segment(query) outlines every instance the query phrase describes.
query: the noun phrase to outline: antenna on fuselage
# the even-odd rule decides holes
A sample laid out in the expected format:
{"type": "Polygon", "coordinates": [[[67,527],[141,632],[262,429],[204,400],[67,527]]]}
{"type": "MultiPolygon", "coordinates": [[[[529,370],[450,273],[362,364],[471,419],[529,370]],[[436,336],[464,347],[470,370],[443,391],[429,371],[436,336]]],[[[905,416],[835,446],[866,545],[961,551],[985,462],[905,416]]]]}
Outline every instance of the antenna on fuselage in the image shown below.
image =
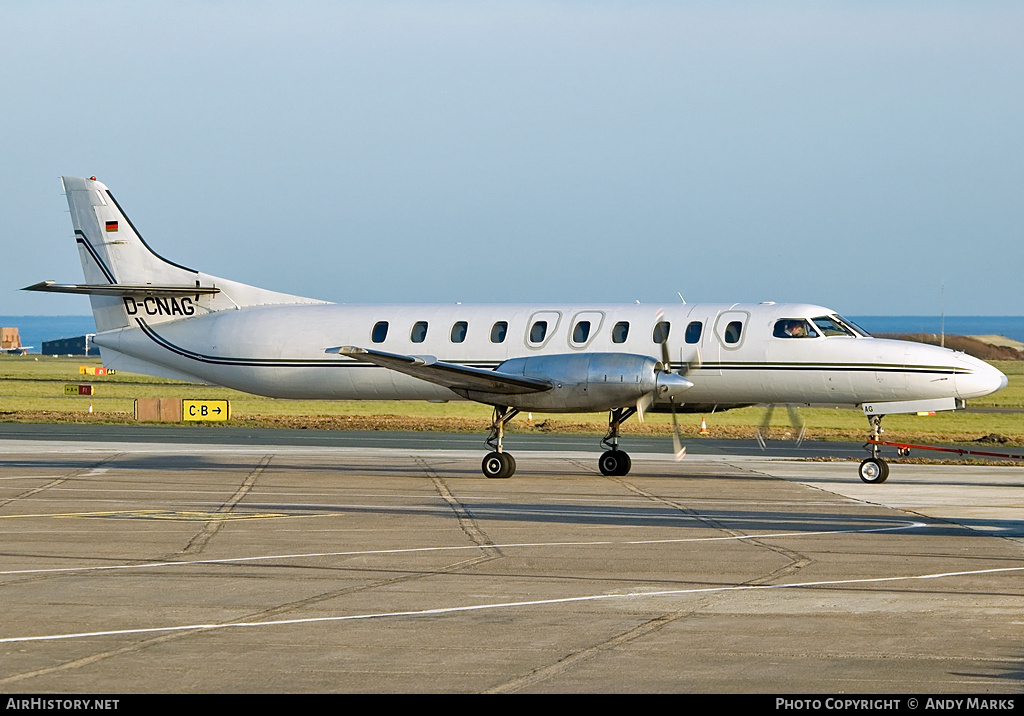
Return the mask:
{"type": "Polygon", "coordinates": [[[943,280],[940,293],[941,297],[941,308],[940,331],[941,331],[940,338],[940,347],[944,347],[944,314],[945,310],[944,293],[944,280],[943,280]]]}

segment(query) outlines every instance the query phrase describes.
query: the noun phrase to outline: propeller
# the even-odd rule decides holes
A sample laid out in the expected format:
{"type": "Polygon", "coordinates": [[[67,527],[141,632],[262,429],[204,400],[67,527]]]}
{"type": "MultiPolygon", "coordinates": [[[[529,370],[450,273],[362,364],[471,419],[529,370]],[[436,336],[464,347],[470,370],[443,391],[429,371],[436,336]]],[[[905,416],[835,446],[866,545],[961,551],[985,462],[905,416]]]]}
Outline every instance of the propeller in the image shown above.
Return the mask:
{"type": "MultiPolygon", "coordinates": [[[[643,411],[650,407],[658,397],[668,396],[672,418],[672,425],[673,449],[677,460],[681,460],[686,453],[686,449],[681,440],[681,431],[679,425],[676,408],[676,397],[694,384],[685,377],[694,365],[684,361],[682,369],[678,372],[672,371],[670,351],[668,344],[668,334],[667,330],[660,344],[661,348],[661,367],[657,372],[656,386],[655,390],[642,396],[637,402],[637,409],[638,421],[643,422],[643,411]]],[[[656,318],[656,323],[660,323],[665,313],[660,309],[656,318]]],[[[698,352],[697,361],[698,368],[700,363],[700,356],[698,352]]]]}
{"type": "MultiPolygon", "coordinates": [[[[797,408],[794,405],[788,404],[786,406],[789,418],[789,424],[797,434],[796,443],[797,448],[803,442],[806,429],[804,422],[797,408]]],[[[766,448],[766,441],[769,437],[771,428],[770,427],[772,415],[776,406],[775,404],[769,404],[767,408],[763,419],[755,434],[756,439],[759,443],[762,450],[766,448]]]]}

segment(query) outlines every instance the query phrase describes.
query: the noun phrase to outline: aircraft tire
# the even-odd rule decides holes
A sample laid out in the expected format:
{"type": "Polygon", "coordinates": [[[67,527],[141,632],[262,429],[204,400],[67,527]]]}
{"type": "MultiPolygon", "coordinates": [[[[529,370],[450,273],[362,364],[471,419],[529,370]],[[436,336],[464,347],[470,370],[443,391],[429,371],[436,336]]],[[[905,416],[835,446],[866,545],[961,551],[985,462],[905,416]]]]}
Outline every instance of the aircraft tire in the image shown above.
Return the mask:
{"type": "Polygon", "coordinates": [[[864,482],[870,484],[879,484],[885,482],[889,474],[889,467],[887,462],[880,458],[871,457],[866,459],[860,464],[859,471],[860,479],[864,482]]]}
{"type": "Polygon", "coordinates": [[[631,459],[627,453],[617,450],[609,450],[602,454],[599,460],[599,469],[604,476],[625,476],[631,470],[631,459]]]}
{"type": "Polygon", "coordinates": [[[514,458],[507,453],[492,452],[484,457],[481,467],[485,477],[495,479],[502,479],[511,477],[515,473],[516,465],[514,458]]]}

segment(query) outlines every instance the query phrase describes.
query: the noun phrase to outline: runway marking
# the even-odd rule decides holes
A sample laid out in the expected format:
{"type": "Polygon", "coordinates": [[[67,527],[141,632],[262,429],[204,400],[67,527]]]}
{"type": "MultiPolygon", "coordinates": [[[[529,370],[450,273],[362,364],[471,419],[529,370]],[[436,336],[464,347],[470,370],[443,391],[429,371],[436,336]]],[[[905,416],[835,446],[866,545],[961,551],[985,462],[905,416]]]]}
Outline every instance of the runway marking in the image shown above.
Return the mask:
{"type": "Polygon", "coordinates": [[[640,545],[669,544],[696,542],[732,541],[787,537],[814,536],[834,534],[857,534],[914,529],[929,526],[923,522],[905,522],[894,520],[878,520],[889,522],[897,522],[896,526],[856,529],[803,532],[789,532],[705,537],[620,541],[607,540],[593,541],[518,543],[429,547],[313,553],[302,553],[231,558],[181,561],[166,561],[137,564],[130,564],[0,571],[0,576],[11,575],[100,571],[113,570],[148,569],[161,567],[213,564],[229,564],[292,559],[311,559],[316,558],[458,551],[493,549],[640,545]]]}
{"type": "MultiPolygon", "coordinates": [[[[471,505],[468,510],[472,517],[510,516],[584,519],[588,518],[613,519],[621,521],[661,521],[688,522],[712,519],[721,522],[747,522],[754,518],[748,515],[731,516],[718,514],[684,513],[667,508],[647,508],[589,507],[575,510],[498,507],[471,505]]],[[[292,506],[307,508],[302,511],[284,512],[276,510],[269,514],[293,517],[319,517],[342,516],[348,511],[378,511],[390,513],[404,512],[448,514],[448,505],[383,505],[364,503],[326,504],[292,506]]],[[[198,514],[202,510],[186,511],[160,510],[115,510],[110,511],[0,515],[0,519],[98,517],[126,514],[161,513],[189,513],[198,514]]],[[[790,518],[790,521],[821,522],[830,520],[812,514],[790,518]]],[[[878,520],[868,517],[852,517],[849,519],[864,522],[879,521],[892,523],[897,520],[878,520]]],[[[245,506],[249,510],[257,510],[262,507],[262,503],[249,503],[245,506]]],[[[211,515],[224,514],[210,511],[211,515]]],[[[262,513],[248,512],[254,516],[262,513]]],[[[197,504],[218,504],[205,502],[197,504]]]]}
{"type": "Polygon", "coordinates": [[[588,602],[687,595],[762,590],[807,589],[847,585],[888,583],[1024,571],[1024,567],[990,569],[902,576],[820,581],[770,585],[741,585],[672,590],[636,591],[618,594],[603,594],[536,600],[482,604],[408,611],[371,613],[329,617],[312,617],[295,619],[215,624],[199,624],[18,637],[0,638],[0,643],[66,640],[93,637],[224,629],[262,627],[362,620],[383,618],[432,616],[477,611],[588,602]]]}
{"type": "Polygon", "coordinates": [[[283,518],[298,516],[281,513],[257,513],[245,514],[196,511],[138,510],[134,511],[95,513],[81,513],[64,515],[60,517],[75,518],[134,519],[147,520],[197,521],[222,521],[252,519],[283,518]]]}
{"type": "Polygon", "coordinates": [[[0,477],[0,480],[12,480],[35,479],[53,479],[58,478],[63,476],[61,475],[18,475],[14,476],[10,476],[0,477]]]}
{"type": "Polygon", "coordinates": [[[224,513],[200,511],[138,510],[86,512],[12,515],[0,516],[0,519],[36,518],[56,518],[60,519],[81,518],[123,519],[150,520],[191,521],[222,521],[248,519],[302,517],[314,516],[307,513],[224,513]]]}

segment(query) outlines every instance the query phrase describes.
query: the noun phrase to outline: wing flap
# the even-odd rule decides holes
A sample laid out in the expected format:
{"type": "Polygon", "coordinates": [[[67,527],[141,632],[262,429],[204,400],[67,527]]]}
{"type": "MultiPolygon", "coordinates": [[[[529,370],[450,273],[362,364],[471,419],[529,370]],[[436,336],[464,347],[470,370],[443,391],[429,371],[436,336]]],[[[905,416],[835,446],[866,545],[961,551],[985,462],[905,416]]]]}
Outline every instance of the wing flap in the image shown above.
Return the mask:
{"type": "Polygon", "coordinates": [[[380,366],[454,390],[473,391],[512,395],[542,392],[552,389],[553,385],[545,380],[505,374],[500,372],[443,362],[432,356],[408,356],[352,346],[328,348],[325,353],[334,353],[364,362],[380,366]]]}

